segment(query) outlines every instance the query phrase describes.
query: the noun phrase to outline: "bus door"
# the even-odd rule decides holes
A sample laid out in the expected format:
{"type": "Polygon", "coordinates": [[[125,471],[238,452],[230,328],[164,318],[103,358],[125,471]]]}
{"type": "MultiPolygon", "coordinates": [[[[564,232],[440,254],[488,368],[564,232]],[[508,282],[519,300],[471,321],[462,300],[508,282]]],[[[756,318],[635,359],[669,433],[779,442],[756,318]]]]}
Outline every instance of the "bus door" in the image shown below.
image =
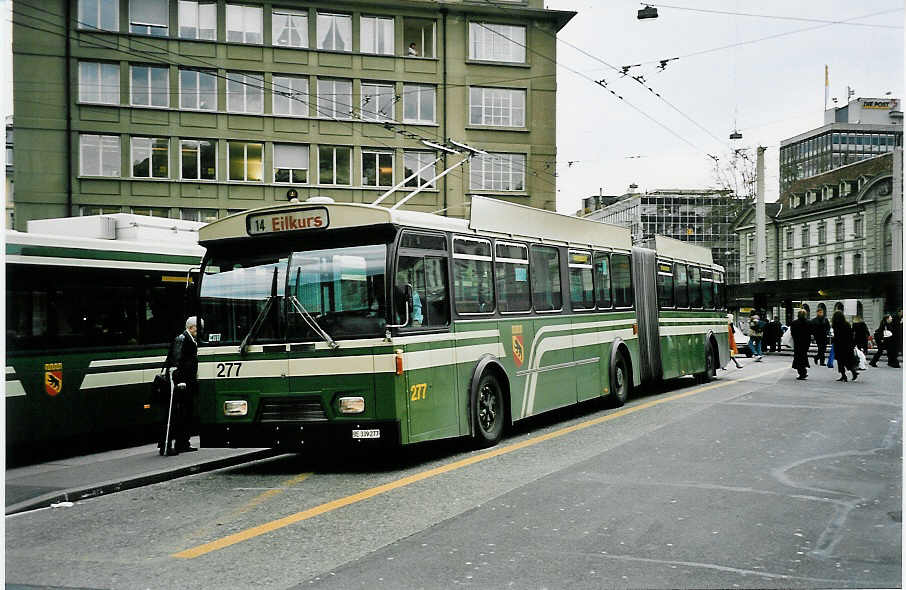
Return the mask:
{"type": "Polygon", "coordinates": [[[460,393],[455,385],[456,352],[450,332],[450,317],[448,267],[446,237],[442,235],[405,232],[401,238],[394,283],[397,324],[409,323],[399,330],[405,353],[406,397],[409,442],[460,435],[460,393]],[[407,285],[412,287],[412,306],[407,318],[401,302],[407,285]]]}
{"type": "Polygon", "coordinates": [[[602,395],[600,369],[604,346],[600,341],[599,329],[590,328],[586,325],[592,322],[594,316],[582,312],[593,312],[596,306],[595,299],[595,274],[601,275],[598,281],[609,272],[607,256],[598,253],[593,262],[591,251],[569,250],[569,269],[570,297],[572,310],[579,313],[573,315],[572,321],[573,325],[572,340],[575,367],[577,400],[582,401],[602,395]]]}

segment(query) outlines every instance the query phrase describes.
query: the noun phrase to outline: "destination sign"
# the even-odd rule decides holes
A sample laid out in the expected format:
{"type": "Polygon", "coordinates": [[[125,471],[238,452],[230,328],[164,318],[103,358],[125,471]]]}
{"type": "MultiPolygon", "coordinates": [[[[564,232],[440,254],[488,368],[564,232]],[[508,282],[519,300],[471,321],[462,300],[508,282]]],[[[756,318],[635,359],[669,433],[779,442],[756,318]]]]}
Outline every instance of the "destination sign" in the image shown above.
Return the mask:
{"type": "Polygon", "coordinates": [[[308,208],[306,209],[282,211],[249,215],[247,219],[247,230],[250,235],[277,233],[327,228],[329,223],[328,211],[324,208],[308,208]]]}

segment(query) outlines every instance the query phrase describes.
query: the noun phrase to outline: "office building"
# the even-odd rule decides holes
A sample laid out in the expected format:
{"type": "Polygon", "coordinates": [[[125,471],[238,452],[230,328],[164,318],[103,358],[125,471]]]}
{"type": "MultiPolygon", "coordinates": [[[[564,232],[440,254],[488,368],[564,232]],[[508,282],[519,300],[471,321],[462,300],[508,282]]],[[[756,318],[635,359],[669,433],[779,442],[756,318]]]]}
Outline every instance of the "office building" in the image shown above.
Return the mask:
{"type": "Polygon", "coordinates": [[[245,0],[17,0],[13,5],[13,54],[16,169],[15,226],[22,230],[29,219],[121,212],[209,221],[235,211],[284,201],[293,189],[301,200],[319,194],[347,202],[371,202],[403,180],[405,184],[384,202],[389,205],[422,188],[406,207],[467,217],[470,194],[480,194],[553,210],[555,205],[556,34],[576,13],[543,9],[541,0],[419,2],[412,0],[245,0]],[[436,181],[433,177],[464,158],[424,143],[447,144],[448,137],[488,152],[436,181]]]}

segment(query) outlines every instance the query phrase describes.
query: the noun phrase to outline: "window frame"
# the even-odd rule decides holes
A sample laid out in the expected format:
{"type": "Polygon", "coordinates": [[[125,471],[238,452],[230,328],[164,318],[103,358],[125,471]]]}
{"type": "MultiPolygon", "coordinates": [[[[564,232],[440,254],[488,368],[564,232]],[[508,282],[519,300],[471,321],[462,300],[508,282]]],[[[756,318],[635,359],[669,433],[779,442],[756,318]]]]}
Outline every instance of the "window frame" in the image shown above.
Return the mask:
{"type": "MultiPolygon", "coordinates": [[[[295,11],[290,9],[278,8],[274,7],[271,11],[272,23],[272,38],[271,43],[272,47],[303,49],[310,48],[308,11],[295,11]],[[304,28],[300,29],[291,26],[286,28],[305,31],[304,33],[301,45],[283,44],[276,43],[280,35],[276,29],[277,23],[274,15],[283,15],[289,18],[286,22],[291,22],[292,17],[299,17],[304,19],[304,28]]],[[[291,34],[288,39],[291,40],[291,34]]]]}
{"type": "MultiPolygon", "coordinates": [[[[353,112],[355,108],[353,102],[353,80],[348,78],[319,77],[316,80],[316,101],[315,108],[317,117],[332,120],[354,120],[353,112]],[[348,113],[337,115],[337,110],[340,102],[338,98],[340,94],[337,90],[337,83],[348,84],[349,88],[348,94],[348,113]],[[322,109],[322,98],[333,104],[330,115],[324,113],[322,109]],[[322,93],[322,83],[331,85],[330,92],[322,93]],[[325,97],[330,96],[334,97],[332,100],[325,97]]],[[[345,92],[342,95],[347,96],[345,92]]]]}
{"type": "Polygon", "coordinates": [[[363,80],[360,84],[360,119],[365,121],[382,122],[396,122],[395,107],[397,102],[395,88],[393,83],[366,81],[363,80]],[[385,95],[380,92],[381,89],[389,89],[390,107],[391,114],[387,115],[381,115],[380,110],[381,97],[385,95]],[[373,104],[377,105],[377,110],[366,108],[366,104],[373,104]],[[370,92],[366,93],[366,87],[370,90],[375,88],[376,92],[370,92]]]}
{"type": "Polygon", "coordinates": [[[129,0],[128,8],[129,34],[143,35],[162,38],[170,38],[170,25],[169,21],[170,13],[170,0],[129,0]],[[133,21],[133,2],[139,1],[145,4],[156,1],[165,3],[165,24],[138,22],[133,21]],[[154,34],[153,29],[164,29],[163,34],[154,34]],[[146,32],[135,30],[141,27],[147,28],[146,32]]]}
{"type": "Polygon", "coordinates": [[[275,116],[285,117],[310,118],[310,81],[308,75],[291,75],[274,72],[271,78],[271,93],[272,97],[271,106],[272,107],[271,114],[275,116]],[[285,100],[289,108],[289,112],[279,112],[278,107],[278,100],[285,100]],[[304,92],[302,89],[296,90],[294,86],[294,82],[304,82],[304,92]],[[304,109],[304,114],[297,114],[292,112],[295,106],[304,109]],[[278,80],[290,80],[289,87],[283,82],[278,82],[278,80]],[[304,95],[304,100],[299,100],[300,95],[304,95]]]}
{"type": "Polygon", "coordinates": [[[226,43],[242,44],[247,45],[264,45],[264,5],[254,5],[230,3],[225,3],[225,35],[224,39],[226,43]],[[241,9],[242,17],[239,19],[243,26],[242,32],[231,28],[230,17],[231,9],[241,9]],[[242,40],[234,40],[230,39],[230,32],[237,33],[241,32],[242,40]],[[248,36],[257,34],[260,38],[260,41],[249,41],[248,36]],[[248,29],[250,24],[254,25],[257,24],[257,31],[248,29]],[[250,10],[253,14],[257,13],[258,18],[249,18],[250,10]]]}
{"type": "MultiPolygon", "coordinates": [[[[362,14],[360,17],[359,40],[360,40],[359,52],[364,54],[373,55],[381,55],[394,56],[396,48],[395,44],[396,38],[395,30],[396,24],[396,20],[394,16],[380,15],[368,15],[362,14]],[[389,51],[382,52],[376,50],[380,43],[382,34],[386,29],[379,25],[380,21],[390,21],[390,32],[391,38],[389,42],[389,51]],[[373,41],[375,46],[367,49],[364,47],[365,37],[365,27],[366,21],[374,22],[373,41]]],[[[385,45],[387,40],[384,40],[385,45]]]]}
{"type": "Polygon", "coordinates": [[[594,250],[592,254],[592,258],[595,292],[595,301],[596,309],[603,310],[613,309],[615,305],[615,301],[613,296],[611,264],[610,258],[611,252],[600,250],[594,250]],[[607,259],[606,290],[607,288],[608,299],[610,303],[606,306],[602,305],[599,296],[601,277],[598,272],[598,261],[602,258],[607,259]]]}
{"type": "Polygon", "coordinates": [[[458,316],[466,317],[477,316],[486,316],[493,315],[497,312],[496,287],[496,279],[494,259],[494,245],[490,239],[470,236],[453,235],[452,240],[451,258],[452,272],[452,282],[453,287],[451,292],[453,301],[453,309],[458,316]],[[456,297],[456,281],[457,277],[456,268],[456,259],[461,260],[471,260],[489,263],[491,278],[490,282],[491,290],[491,295],[490,300],[492,304],[490,311],[464,312],[460,311],[458,306],[459,301],[456,297]],[[470,242],[486,244],[491,255],[485,256],[470,254],[465,254],[456,252],[456,242],[470,242]]]}
{"type": "MultiPolygon", "coordinates": [[[[411,325],[411,319],[409,325],[399,327],[399,331],[410,332],[448,332],[453,322],[453,295],[450,256],[450,245],[445,234],[412,228],[403,230],[400,234],[395,253],[392,279],[388,283],[392,285],[393,296],[396,296],[396,280],[399,270],[401,258],[421,258],[423,261],[430,258],[438,260],[442,263],[446,280],[445,295],[447,320],[445,324],[438,324],[415,326],[411,325]],[[402,246],[405,238],[411,235],[428,236],[441,239],[444,244],[444,249],[422,248],[402,246]]],[[[428,303],[427,297],[422,301],[423,317],[428,303]]],[[[391,311],[395,313],[397,302],[393,301],[391,311]]],[[[427,289],[427,272],[426,274],[426,291],[427,289]]]]}
{"type": "MultiPolygon", "coordinates": [[[[541,274],[535,270],[530,275],[532,295],[532,306],[535,313],[540,314],[559,314],[563,312],[564,306],[561,253],[560,248],[556,246],[533,243],[530,249],[530,267],[536,268],[535,257],[536,250],[552,250],[556,252],[557,268],[557,283],[560,287],[558,293],[560,298],[559,307],[552,309],[538,309],[536,298],[535,279],[541,274]]],[[[554,292],[551,288],[551,293],[553,296],[554,292]]]]}
{"type": "Polygon", "coordinates": [[[119,12],[120,4],[119,0],[97,0],[97,12],[93,16],[97,22],[97,26],[88,25],[87,16],[85,13],[85,0],[79,0],[77,9],[78,19],[78,28],[82,30],[97,31],[105,31],[120,32],[119,12]],[[104,19],[102,17],[104,4],[113,8],[113,18],[114,28],[103,28],[101,25],[104,19]]]}
{"type": "Polygon", "coordinates": [[[597,308],[597,295],[595,278],[593,250],[575,249],[569,248],[567,251],[567,272],[569,280],[570,290],[570,303],[571,311],[583,313],[588,312],[594,312],[597,308]],[[573,297],[572,286],[572,281],[573,275],[572,268],[587,269],[591,275],[592,283],[592,303],[591,307],[577,307],[576,302],[573,297]],[[583,256],[584,255],[588,257],[588,262],[585,264],[573,263],[573,255],[583,256]]]}
{"type": "Polygon", "coordinates": [[[437,85],[413,83],[404,83],[402,92],[403,100],[403,122],[410,124],[436,124],[437,120],[437,85]],[[431,95],[431,105],[432,115],[431,119],[426,119],[422,117],[422,96],[426,91],[430,91],[431,95]],[[416,118],[410,118],[406,117],[407,107],[411,100],[415,100],[416,114],[416,118]]]}
{"type": "Polygon", "coordinates": [[[140,108],[165,109],[170,108],[170,65],[161,65],[134,64],[130,65],[130,73],[129,80],[130,88],[129,93],[130,101],[129,106],[140,108]],[[147,104],[136,103],[135,73],[137,68],[147,69],[147,104]],[[162,70],[167,73],[165,77],[166,83],[166,89],[162,92],[155,92],[152,86],[152,70],[162,70]],[[152,104],[153,96],[160,94],[166,97],[166,104],[162,105],[158,105],[152,104]]]}
{"type": "Polygon", "coordinates": [[[258,115],[264,114],[264,73],[258,74],[236,71],[227,71],[225,75],[226,89],[226,113],[258,115]],[[260,93],[260,110],[254,111],[248,109],[249,97],[249,91],[257,89],[260,93]],[[241,97],[242,103],[242,110],[234,110],[234,100],[240,100],[233,95],[230,86],[232,84],[239,84],[242,89],[241,97]],[[260,79],[260,87],[255,86],[254,82],[260,79]],[[236,80],[234,76],[241,76],[242,80],[236,80]]]}
{"type": "Polygon", "coordinates": [[[88,133],[79,133],[79,176],[102,178],[122,178],[122,141],[120,135],[108,135],[88,133]],[[84,156],[86,147],[85,142],[85,138],[97,138],[98,174],[93,174],[86,172],[84,167],[86,159],[84,156]],[[103,174],[104,168],[104,139],[112,140],[110,143],[116,146],[116,153],[115,157],[116,167],[116,174],[107,175],[103,174]]]}
{"type": "Polygon", "coordinates": [[[635,285],[632,273],[632,258],[631,253],[623,252],[610,252],[610,271],[611,293],[613,304],[612,309],[635,309],[634,292],[635,285]],[[622,306],[617,306],[617,290],[614,286],[615,267],[614,258],[616,257],[624,258],[628,267],[629,287],[630,297],[628,305],[622,306]]]}
{"type": "MultiPolygon", "coordinates": [[[[474,157],[469,164],[469,192],[518,193],[526,192],[526,173],[527,157],[526,153],[504,152],[488,152],[487,154],[474,157]],[[486,162],[492,165],[494,157],[502,161],[501,156],[505,156],[509,171],[500,170],[500,173],[509,177],[509,182],[513,184],[514,174],[519,173],[521,177],[521,188],[497,188],[484,184],[489,175],[495,174],[495,170],[486,168],[486,162]],[[476,171],[479,175],[482,186],[476,186],[474,182],[476,171]],[[514,162],[513,157],[521,157],[521,164],[514,162]],[[480,163],[480,168],[476,167],[476,163],[480,163]]],[[[493,180],[489,183],[493,185],[493,180]]]]}
{"type": "Polygon", "coordinates": [[[272,147],[271,176],[273,184],[285,185],[310,184],[311,176],[311,146],[308,144],[281,142],[272,142],[272,147]],[[288,146],[300,148],[305,148],[306,153],[304,158],[305,168],[294,168],[277,166],[283,162],[278,162],[278,148],[282,146],[288,146]],[[305,170],[305,180],[301,182],[297,182],[293,180],[293,173],[298,170],[305,170]],[[289,170],[289,180],[283,181],[277,179],[278,169],[289,170]]]}
{"type": "Polygon", "coordinates": [[[505,64],[527,64],[528,46],[528,27],[524,25],[474,20],[470,20],[468,30],[468,51],[467,60],[505,64]],[[495,37],[502,39],[501,44],[513,44],[517,49],[510,48],[508,52],[513,59],[501,58],[494,55],[486,56],[492,52],[493,42],[491,48],[485,47],[484,51],[479,51],[479,43],[483,40],[491,39],[495,37]],[[512,29],[522,29],[522,41],[513,38],[512,29]],[[508,27],[506,32],[496,30],[490,27],[508,27]],[[475,33],[481,31],[482,36],[477,38],[475,33]]]}
{"type": "Polygon", "coordinates": [[[165,137],[138,135],[130,136],[130,179],[145,179],[150,180],[159,179],[166,180],[171,178],[170,152],[171,138],[165,137]],[[135,174],[136,158],[136,140],[149,142],[147,148],[142,147],[139,149],[148,149],[149,176],[139,176],[135,174]],[[154,157],[155,141],[166,141],[166,157],[167,171],[165,176],[159,176],[154,174],[154,157]]]}
{"type": "Polygon", "coordinates": [[[504,88],[481,86],[469,86],[469,126],[496,127],[519,129],[526,129],[527,94],[527,89],[511,88],[504,88]],[[487,104],[486,95],[487,91],[491,91],[504,92],[508,94],[509,106],[506,112],[510,123],[488,122],[488,110],[493,110],[496,106],[487,104]],[[513,94],[520,94],[522,97],[522,105],[521,109],[516,109],[513,105],[513,94]],[[522,117],[521,124],[513,124],[514,110],[521,110],[522,117]],[[475,91],[479,91],[480,95],[480,104],[476,105],[473,101],[475,91]],[[479,110],[481,120],[477,122],[472,119],[476,108],[479,110]]]}
{"type": "Polygon", "coordinates": [[[676,309],[689,309],[691,301],[690,293],[688,265],[683,262],[673,262],[673,307],[676,309]],[[679,286],[680,268],[682,271],[682,287],[684,299],[681,302],[678,296],[680,290],[679,286]]]}
{"type": "Polygon", "coordinates": [[[217,28],[218,4],[217,0],[177,0],[177,39],[198,40],[217,41],[218,32],[217,28]],[[191,4],[194,11],[195,27],[194,25],[195,36],[184,36],[182,31],[183,27],[183,7],[191,4]],[[214,15],[213,28],[205,27],[205,30],[212,30],[212,37],[204,37],[200,36],[202,29],[201,23],[202,19],[202,13],[201,8],[206,5],[214,7],[214,15]]]}
{"type": "Polygon", "coordinates": [[[392,149],[380,148],[361,147],[361,157],[360,155],[362,180],[361,186],[368,188],[380,189],[393,187],[396,183],[395,168],[395,154],[392,149]],[[391,174],[390,184],[380,184],[380,179],[381,175],[380,168],[380,164],[381,156],[389,156],[391,169],[390,176],[391,174]],[[365,184],[365,162],[366,156],[374,156],[375,162],[375,178],[376,184],[365,184]]]}
{"type": "MultiPolygon", "coordinates": [[[[406,172],[406,161],[407,157],[416,157],[417,161],[416,167],[412,167],[413,173],[423,167],[425,163],[422,159],[423,156],[432,160],[437,159],[433,152],[422,150],[403,150],[403,179],[407,178],[411,175],[406,172]]],[[[437,189],[435,180],[437,163],[435,160],[433,167],[432,181],[422,183],[422,176],[423,172],[405,184],[403,188],[411,188],[415,189],[422,188],[426,186],[431,189],[437,189]],[[411,184],[414,180],[415,184],[411,184]]]]}
{"type": "Polygon", "coordinates": [[[352,164],[353,156],[353,146],[333,145],[322,144],[318,146],[318,185],[331,186],[353,186],[352,180],[353,168],[352,164]],[[337,149],[342,149],[349,150],[349,167],[348,174],[349,182],[345,183],[337,183],[337,149]],[[329,148],[332,152],[332,174],[333,182],[329,183],[324,182],[321,176],[321,151],[329,148]]]}
{"type": "Polygon", "coordinates": [[[658,309],[676,309],[673,279],[673,261],[668,261],[656,259],[656,286],[658,303],[658,309]],[[669,277],[670,283],[669,296],[670,294],[669,305],[662,305],[660,278],[659,280],[657,277],[669,277]]]}
{"type": "MultiPolygon", "coordinates": [[[[316,14],[316,24],[315,22],[316,36],[315,49],[322,51],[332,51],[346,53],[354,52],[354,36],[352,24],[352,14],[318,11],[316,14]],[[339,29],[334,22],[334,34],[332,40],[332,47],[321,46],[321,41],[322,33],[321,24],[321,17],[328,17],[332,19],[346,19],[348,26],[349,37],[348,41],[349,49],[335,49],[337,33],[339,29]]],[[[330,31],[323,31],[325,35],[330,31]]]]}
{"type": "Polygon", "coordinates": [[[265,142],[241,140],[227,140],[227,165],[228,169],[226,182],[239,183],[264,183],[264,178],[263,172],[264,158],[265,142]],[[230,147],[233,144],[243,145],[243,179],[235,179],[231,177],[230,147]],[[260,179],[249,179],[249,165],[248,148],[251,144],[261,146],[261,166],[262,170],[260,179]]]}
{"type": "Polygon", "coordinates": [[[698,266],[690,263],[687,266],[687,284],[689,304],[689,309],[693,310],[698,309],[703,309],[702,287],[703,283],[701,276],[702,269],[698,266]],[[697,284],[697,288],[693,285],[697,284]]]}
{"type": "Polygon", "coordinates": [[[111,105],[120,105],[121,101],[121,70],[119,62],[112,62],[85,60],[78,61],[78,102],[88,104],[111,105]],[[95,66],[97,77],[96,87],[92,90],[99,96],[98,100],[90,100],[83,95],[83,87],[85,84],[83,81],[83,66],[95,66]],[[115,101],[107,101],[103,99],[105,93],[104,88],[104,75],[103,73],[105,66],[115,71],[116,77],[116,82],[115,101]]]}
{"type": "Polygon", "coordinates": [[[205,139],[179,138],[179,152],[180,156],[179,161],[179,179],[196,182],[217,182],[219,164],[217,156],[218,154],[218,140],[214,139],[205,139]],[[198,178],[188,178],[183,175],[185,165],[183,161],[184,144],[188,142],[194,142],[198,145],[196,147],[197,153],[196,170],[198,178]],[[213,148],[214,172],[213,178],[202,178],[202,152],[201,143],[206,142],[211,144],[213,148]]]}
{"type": "Polygon", "coordinates": [[[179,110],[183,111],[210,112],[217,112],[219,109],[218,86],[217,81],[218,77],[216,71],[188,68],[178,68],[178,75],[179,110]],[[202,104],[201,75],[210,76],[213,80],[214,84],[213,95],[214,103],[212,108],[202,108],[200,105],[202,104]],[[193,92],[186,92],[184,88],[183,73],[194,74],[195,87],[193,92]],[[189,106],[184,106],[182,102],[184,96],[191,96],[195,96],[197,106],[193,107],[189,106]]]}
{"type": "Polygon", "coordinates": [[[532,313],[534,308],[532,298],[530,254],[528,245],[524,243],[501,240],[495,240],[493,253],[494,263],[494,270],[496,307],[501,315],[523,315],[532,313]],[[511,310],[503,311],[500,301],[500,297],[501,289],[496,284],[500,275],[497,266],[499,264],[524,265],[526,273],[526,282],[527,290],[526,299],[528,303],[528,308],[523,310],[511,310]],[[522,249],[525,253],[525,259],[518,259],[506,257],[499,257],[497,246],[514,247],[522,249]]]}

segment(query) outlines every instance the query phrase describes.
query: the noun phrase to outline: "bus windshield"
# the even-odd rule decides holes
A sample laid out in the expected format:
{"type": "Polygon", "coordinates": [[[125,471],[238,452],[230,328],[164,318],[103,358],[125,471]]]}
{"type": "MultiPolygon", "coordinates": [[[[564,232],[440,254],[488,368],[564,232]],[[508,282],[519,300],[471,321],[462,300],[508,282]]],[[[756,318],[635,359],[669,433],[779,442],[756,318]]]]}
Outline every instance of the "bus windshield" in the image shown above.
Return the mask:
{"type": "Polygon", "coordinates": [[[254,343],[294,342],[383,335],[386,323],[384,278],[386,262],[386,244],[377,244],[252,256],[238,252],[209,255],[200,291],[202,314],[207,341],[212,344],[238,344],[251,332],[255,322],[254,343]]]}

